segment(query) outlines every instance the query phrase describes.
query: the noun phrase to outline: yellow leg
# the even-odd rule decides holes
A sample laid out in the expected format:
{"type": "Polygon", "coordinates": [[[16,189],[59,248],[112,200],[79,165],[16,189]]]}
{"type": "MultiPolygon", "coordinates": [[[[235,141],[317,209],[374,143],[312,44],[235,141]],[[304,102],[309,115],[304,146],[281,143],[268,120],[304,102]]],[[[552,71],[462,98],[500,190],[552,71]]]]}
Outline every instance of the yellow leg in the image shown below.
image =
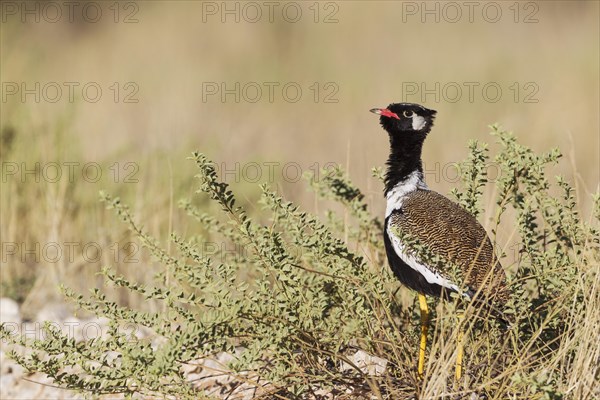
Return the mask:
{"type": "Polygon", "coordinates": [[[456,382],[460,380],[462,375],[462,371],[463,347],[463,328],[462,324],[464,316],[461,312],[458,316],[458,323],[457,327],[458,331],[457,338],[457,354],[455,370],[455,376],[456,382]]]}
{"type": "Polygon", "coordinates": [[[422,378],[424,370],[425,354],[427,340],[428,326],[428,310],[426,298],[424,295],[419,293],[418,295],[421,314],[421,333],[419,353],[418,366],[418,376],[422,378]]]}

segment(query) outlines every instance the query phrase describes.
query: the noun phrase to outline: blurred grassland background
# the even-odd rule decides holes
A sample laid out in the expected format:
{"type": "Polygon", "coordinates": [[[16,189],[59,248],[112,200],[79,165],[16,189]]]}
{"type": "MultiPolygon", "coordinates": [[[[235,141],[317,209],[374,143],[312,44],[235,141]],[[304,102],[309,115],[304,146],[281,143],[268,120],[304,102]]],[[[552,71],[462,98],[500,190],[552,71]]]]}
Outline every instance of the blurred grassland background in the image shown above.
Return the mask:
{"type": "MultiPolygon", "coordinates": [[[[1,82],[26,83],[28,88],[49,82],[97,82],[104,92],[97,103],[86,102],[77,88],[73,103],[64,95],[55,103],[12,95],[3,94],[1,116],[3,171],[0,210],[2,243],[16,243],[20,248],[16,256],[3,253],[1,294],[23,302],[23,312],[33,314],[47,302],[61,300],[56,288],[60,282],[80,290],[102,284],[95,274],[102,265],[116,265],[119,272],[143,280],[151,278],[151,260],[123,263],[130,237],[123,225],[98,200],[99,189],[122,197],[148,231],[165,243],[171,230],[187,235],[202,228],[188,224],[177,200],[191,196],[197,187],[195,166],[185,158],[196,148],[233,172],[251,162],[259,162],[263,180],[278,186],[283,195],[312,211],[324,212],[328,205],[317,203],[305,184],[284,179],[282,165],[297,162],[305,172],[334,162],[347,168],[354,182],[366,193],[374,214],[383,214],[382,184],[371,176],[371,167],[383,165],[388,153],[387,138],[369,109],[404,100],[421,103],[439,113],[423,153],[429,186],[446,195],[457,184],[452,164],[466,157],[468,140],[491,141],[488,125],[495,122],[516,133],[522,142],[540,152],[558,146],[566,156],[555,170],[577,186],[582,212],[589,215],[590,194],[598,189],[600,140],[599,103],[599,3],[595,1],[565,1],[537,2],[536,23],[521,22],[532,9],[520,8],[519,22],[515,24],[512,2],[499,2],[503,15],[497,23],[486,22],[478,6],[470,23],[466,14],[455,24],[432,16],[406,15],[406,1],[358,1],[319,3],[319,22],[314,22],[314,2],[298,2],[303,13],[298,23],[287,22],[276,9],[272,23],[263,7],[263,18],[254,23],[218,15],[203,15],[203,2],[137,2],[136,23],[113,22],[112,2],[101,3],[104,15],[97,24],[86,22],[77,11],[74,22],[21,21],[20,15],[3,17],[1,32],[1,82]],[[250,82],[298,83],[304,92],[297,103],[286,102],[278,88],[271,103],[266,90],[256,103],[215,95],[203,99],[203,83],[224,83],[230,88],[250,82]],[[5,174],[4,165],[11,162],[31,170],[38,161],[42,167],[53,162],[100,163],[103,176],[97,183],[81,178],[80,168],[70,182],[65,169],[59,182],[5,174]],[[51,242],[99,243],[104,249],[98,262],[91,262],[77,250],[73,260],[64,255],[56,262],[21,255],[21,246],[42,246],[51,242]],[[465,90],[455,103],[430,95],[403,96],[403,84],[414,82],[431,88],[455,81],[465,90]],[[123,98],[125,82],[135,82],[137,103],[114,102],[109,86],[118,81],[123,98]],[[480,87],[494,81],[504,90],[500,101],[485,102],[480,87]],[[537,103],[524,103],[524,83],[535,82],[537,103]],[[325,103],[325,83],[335,83],[337,103],[325,103]],[[464,82],[479,82],[471,103],[464,82]],[[509,87],[517,81],[522,91],[517,102],[509,87]],[[279,163],[271,181],[265,162],[279,163]],[[317,103],[310,88],[317,81],[321,90],[317,103]],[[335,24],[321,22],[334,9],[335,24]],[[134,164],[136,182],[125,181],[134,164]],[[119,178],[114,177],[114,164],[118,162],[119,178]]],[[[225,177],[253,213],[258,187],[238,173],[225,177]]],[[[499,228],[497,241],[510,259],[518,245],[513,225],[499,228]]],[[[128,293],[109,293],[124,303],[137,303],[128,293]]],[[[121,20],[133,10],[121,8],[121,20]]]]}

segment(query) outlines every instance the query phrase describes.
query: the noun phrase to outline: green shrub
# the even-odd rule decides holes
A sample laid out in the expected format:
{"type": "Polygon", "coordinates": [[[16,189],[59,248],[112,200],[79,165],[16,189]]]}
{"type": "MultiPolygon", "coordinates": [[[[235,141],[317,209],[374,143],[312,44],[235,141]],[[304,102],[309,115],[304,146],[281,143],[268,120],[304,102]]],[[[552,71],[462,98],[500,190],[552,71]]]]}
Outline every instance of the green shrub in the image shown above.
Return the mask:
{"type": "MultiPolygon", "coordinates": [[[[517,231],[520,242],[519,257],[513,265],[505,265],[513,295],[507,310],[517,322],[506,332],[492,320],[475,318],[481,310],[460,300],[437,305],[425,379],[420,381],[416,373],[419,328],[417,308],[403,303],[398,293],[399,283],[391,276],[383,250],[381,219],[372,217],[361,193],[340,169],[326,172],[321,180],[308,178],[317,195],[341,203],[343,215],[329,210],[324,222],[262,186],[259,215],[251,217],[237,202],[228,185],[220,181],[211,162],[203,154],[195,153],[201,196],[207,196],[222,208],[220,215],[209,215],[193,206],[191,201],[182,201],[180,207],[203,228],[203,235],[188,237],[174,234],[167,249],[147,234],[120,199],[103,194],[102,199],[126,224],[163,267],[150,286],[131,281],[107,268],[102,272],[109,282],[160,304],[160,312],[141,311],[111,302],[97,289],[87,298],[65,288],[65,294],[83,309],[110,320],[110,331],[104,337],[78,342],[48,324],[45,340],[14,336],[3,326],[2,339],[31,348],[31,353],[14,352],[10,355],[28,370],[46,373],[59,385],[93,395],[118,393],[184,399],[202,398],[201,381],[193,381],[185,374],[195,367],[228,353],[229,361],[222,368],[231,392],[252,389],[256,398],[322,398],[327,392],[336,398],[437,398],[478,394],[488,398],[591,399],[597,395],[600,353],[596,342],[600,328],[600,284],[598,240],[599,196],[594,197],[593,217],[588,224],[581,219],[573,190],[563,178],[548,179],[545,171],[561,157],[556,149],[540,156],[518,143],[513,135],[492,126],[501,147],[494,160],[502,171],[497,183],[493,238],[499,225],[506,222],[517,231]],[[463,380],[452,381],[457,330],[454,309],[464,307],[466,316],[459,328],[467,332],[463,380]],[[152,333],[140,339],[122,329],[135,323],[152,333]],[[364,368],[365,354],[376,357],[376,368],[364,368]]],[[[452,192],[458,202],[472,214],[480,215],[480,198],[488,182],[485,165],[490,161],[487,146],[472,142],[468,159],[461,164],[462,189],[452,192]]]]}

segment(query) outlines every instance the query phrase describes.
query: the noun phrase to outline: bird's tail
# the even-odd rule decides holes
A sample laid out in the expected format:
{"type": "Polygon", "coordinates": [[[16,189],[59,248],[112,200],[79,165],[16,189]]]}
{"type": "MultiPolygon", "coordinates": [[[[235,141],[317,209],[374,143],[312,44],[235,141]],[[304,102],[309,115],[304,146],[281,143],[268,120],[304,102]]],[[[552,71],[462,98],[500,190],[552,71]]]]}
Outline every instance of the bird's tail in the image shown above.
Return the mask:
{"type": "Polygon", "coordinates": [[[470,291],[469,298],[475,307],[481,310],[481,316],[484,317],[488,315],[492,317],[498,321],[503,329],[507,330],[511,329],[515,321],[512,315],[506,313],[495,299],[484,296],[482,293],[477,293],[470,291]]]}

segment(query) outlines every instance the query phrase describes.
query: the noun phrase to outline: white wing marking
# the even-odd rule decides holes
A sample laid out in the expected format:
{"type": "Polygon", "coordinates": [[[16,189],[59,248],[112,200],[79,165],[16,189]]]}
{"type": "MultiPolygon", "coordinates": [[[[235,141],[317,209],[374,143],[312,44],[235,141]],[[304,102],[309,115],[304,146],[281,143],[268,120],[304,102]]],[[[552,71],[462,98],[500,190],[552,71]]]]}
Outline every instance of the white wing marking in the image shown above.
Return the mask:
{"type": "Polygon", "coordinates": [[[431,284],[436,284],[446,288],[460,293],[458,286],[453,283],[417,260],[413,255],[406,251],[406,247],[392,231],[389,227],[389,219],[386,227],[386,231],[392,243],[393,248],[397,255],[411,268],[419,273],[431,284]]]}
{"type": "Polygon", "coordinates": [[[385,216],[386,218],[395,210],[401,209],[402,203],[406,195],[418,189],[427,190],[429,189],[424,181],[422,172],[416,170],[409,175],[406,179],[397,184],[387,193],[386,198],[387,203],[385,216]]]}

